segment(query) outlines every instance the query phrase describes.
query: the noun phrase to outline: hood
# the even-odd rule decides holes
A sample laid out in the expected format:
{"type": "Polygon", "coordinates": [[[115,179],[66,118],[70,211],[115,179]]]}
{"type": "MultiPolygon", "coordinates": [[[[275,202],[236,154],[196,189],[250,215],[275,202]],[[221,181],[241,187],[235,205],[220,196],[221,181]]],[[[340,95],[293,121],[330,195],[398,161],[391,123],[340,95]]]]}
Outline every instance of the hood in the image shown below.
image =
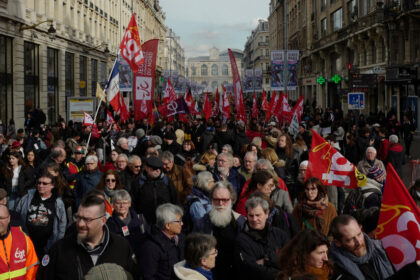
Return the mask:
{"type": "Polygon", "coordinates": [[[398,143],[390,145],[389,150],[390,151],[399,152],[403,152],[403,146],[401,144],[398,143]]]}
{"type": "Polygon", "coordinates": [[[197,271],[189,268],[186,268],[185,266],[186,260],[179,262],[174,265],[174,271],[177,277],[182,280],[207,280],[207,278],[203,275],[197,271]]]}

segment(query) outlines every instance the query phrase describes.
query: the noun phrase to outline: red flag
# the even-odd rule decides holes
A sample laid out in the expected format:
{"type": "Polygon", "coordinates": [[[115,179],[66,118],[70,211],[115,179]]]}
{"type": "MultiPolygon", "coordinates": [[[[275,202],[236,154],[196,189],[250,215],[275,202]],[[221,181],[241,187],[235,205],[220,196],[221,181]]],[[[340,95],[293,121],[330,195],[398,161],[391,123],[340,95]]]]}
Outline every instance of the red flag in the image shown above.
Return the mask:
{"type": "Polygon", "coordinates": [[[94,124],[94,119],[87,113],[83,111],[84,115],[83,124],[83,126],[90,126],[94,124]]]}
{"type": "Polygon", "coordinates": [[[330,185],[349,188],[357,188],[356,172],[358,172],[355,166],[339,153],[318,134],[312,129],[312,138],[311,149],[309,155],[309,163],[307,169],[305,180],[311,177],[315,177],[321,179],[324,185],[330,185]]]}
{"type": "Polygon", "coordinates": [[[376,230],[376,237],[381,240],[390,260],[393,264],[397,271],[405,265],[420,259],[420,211],[410,194],[393,167],[392,164],[388,163],[386,180],[379,217],[378,226],[376,230]]]}
{"type": "Polygon", "coordinates": [[[134,114],[134,118],[136,121],[140,120],[149,116],[152,111],[153,105],[153,101],[155,78],[155,73],[156,61],[159,39],[154,39],[148,41],[144,43],[143,48],[145,60],[145,63],[142,64],[137,73],[135,73],[133,78],[134,82],[133,89],[134,114]]]}
{"type": "Polygon", "coordinates": [[[108,127],[109,126],[115,124],[117,125],[117,130],[119,131],[120,129],[115,120],[111,114],[111,112],[109,111],[107,111],[107,117],[106,122],[108,127]]]}
{"type": "Polygon", "coordinates": [[[168,79],[167,85],[163,93],[163,99],[164,104],[166,104],[177,99],[177,97],[174,89],[171,83],[170,79],[168,79]]]}
{"type": "Polygon", "coordinates": [[[268,121],[271,115],[274,115],[277,107],[278,101],[279,100],[278,96],[274,90],[272,95],[268,109],[268,115],[266,112],[266,122],[268,121]]]}
{"type": "Polygon", "coordinates": [[[252,118],[258,118],[258,108],[256,94],[254,90],[253,100],[252,113],[252,118]]]}
{"type": "Polygon", "coordinates": [[[222,105],[223,115],[227,120],[230,116],[230,104],[227,93],[226,88],[223,87],[223,100],[222,105]]]}
{"type": "Polygon", "coordinates": [[[91,133],[92,137],[97,138],[101,137],[100,136],[97,125],[95,124],[93,124],[91,133]]]}
{"type": "Polygon", "coordinates": [[[265,111],[267,111],[269,109],[269,105],[267,100],[266,93],[263,87],[262,96],[262,100],[261,109],[265,111]]]}
{"type": "Polygon", "coordinates": [[[185,95],[184,96],[184,100],[187,105],[188,109],[190,114],[194,114],[195,115],[199,114],[199,113],[196,109],[195,103],[192,97],[191,92],[187,90],[185,95]]]}
{"type": "Polygon", "coordinates": [[[235,58],[231,49],[228,49],[231,64],[233,81],[233,86],[235,105],[237,112],[237,120],[241,120],[245,123],[246,122],[245,111],[243,100],[242,88],[239,74],[235,58]]]}
{"type": "Polygon", "coordinates": [[[122,57],[126,60],[132,69],[133,73],[137,73],[140,67],[145,61],[144,53],[143,53],[137,26],[135,18],[135,14],[133,14],[129,24],[123,37],[122,41],[120,45],[120,49],[122,57]]]}
{"type": "Polygon", "coordinates": [[[217,115],[219,112],[219,104],[220,98],[218,88],[216,90],[215,100],[214,101],[213,114],[217,115]]]}
{"type": "Polygon", "coordinates": [[[121,102],[120,115],[120,119],[121,123],[125,123],[128,119],[129,117],[129,113],[127,109],[127,105],[126,107],[125,101],[123,96],[121,96],[121,102]]]}
{"type": "Polygon", "coordinates": [[[212,108],[209,98],[209,93],[206,93],[205,102],[204,101],[203,111],[206,121],[209,119],[212,113],[212,108]]]}
{"type": "Polygon", "coordinates": [[[299,100],[298,100],[293,109],[292,114],[293,115],[295,111],[296,111],[296,113],[298,118],[299,124],[301,121],[301,117],[303,113],[303,105],[304,97],[302,96],[300,96],[299,100]]]}

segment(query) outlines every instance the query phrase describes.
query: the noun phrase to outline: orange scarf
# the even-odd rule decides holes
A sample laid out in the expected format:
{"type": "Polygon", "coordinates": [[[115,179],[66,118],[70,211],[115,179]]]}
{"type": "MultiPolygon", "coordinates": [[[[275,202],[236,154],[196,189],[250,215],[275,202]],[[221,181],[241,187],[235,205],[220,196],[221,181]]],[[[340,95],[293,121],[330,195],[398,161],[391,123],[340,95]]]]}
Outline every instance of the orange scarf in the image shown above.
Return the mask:
{"type": "Polygon", "coordinates": [[[326,264],[324,264],[322,268],[316,268],[311,266],[307,266],[306,269],[307,272],[317,277],[317,280],[328,280],[331,272],[331,268],[326,264]]]}

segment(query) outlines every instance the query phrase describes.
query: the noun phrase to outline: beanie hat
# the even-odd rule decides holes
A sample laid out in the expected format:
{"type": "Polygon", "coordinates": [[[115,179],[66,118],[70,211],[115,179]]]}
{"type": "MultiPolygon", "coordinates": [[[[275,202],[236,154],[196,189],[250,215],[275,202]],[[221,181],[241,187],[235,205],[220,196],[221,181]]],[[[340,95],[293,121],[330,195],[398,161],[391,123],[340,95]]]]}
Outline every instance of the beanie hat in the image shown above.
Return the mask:
{"type": "Polygon", "coordinates": [[[138,139],[139,137],[139,139],[145,136],[145,132],[144,129],[140,128],[136,130],[136,135],[138,139]]]}

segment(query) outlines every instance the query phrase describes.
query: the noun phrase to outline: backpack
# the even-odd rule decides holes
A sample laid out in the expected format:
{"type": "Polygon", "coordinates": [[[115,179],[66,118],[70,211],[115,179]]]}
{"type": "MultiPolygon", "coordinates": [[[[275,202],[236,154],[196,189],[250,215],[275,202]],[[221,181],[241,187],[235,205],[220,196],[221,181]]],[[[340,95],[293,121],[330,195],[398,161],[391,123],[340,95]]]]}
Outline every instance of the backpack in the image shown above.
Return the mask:
{"type": "Polygon", "coordinates": [[[185,234],[191,233],[193,228],[193,221],[190,212],[191,205],[195,202],[199,201],[199,197],[195,196],[190,199],[187,199],[186,203],[183,206],[183,210],[184,214],[182,218],[183,222],[183,225],[182,230],[184,233],[185,234]]]}
{"type": "Polygon", "coordinates": [[[352,189],[348,195],[344,203],[343,214],[347,214],[351,215],[355,213],[357,210],[365,208],[364,203],[365,199],[364,194],[371,192],[378,194],[382,197],[382,193],[379,189],[375,188],[365,188],[367,189],[355,188],[357,189],[352,189]]]}

